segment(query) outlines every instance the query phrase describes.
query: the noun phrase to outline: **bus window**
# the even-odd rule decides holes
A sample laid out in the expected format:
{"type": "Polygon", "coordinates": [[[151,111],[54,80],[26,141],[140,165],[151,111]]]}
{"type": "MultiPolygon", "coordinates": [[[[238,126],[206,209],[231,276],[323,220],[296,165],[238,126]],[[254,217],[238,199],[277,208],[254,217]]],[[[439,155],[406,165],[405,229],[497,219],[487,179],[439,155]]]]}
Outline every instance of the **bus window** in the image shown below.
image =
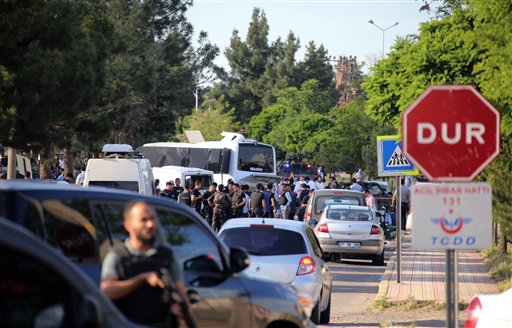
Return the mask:
{"type": "Polygon", "coordinates": [[[275,172],[274,171],[274,157],[273,148],[269,146],[264,145],[246,144],[239,144],[238,165],[238,169],[244,171],[271,173],[275,172]]]}

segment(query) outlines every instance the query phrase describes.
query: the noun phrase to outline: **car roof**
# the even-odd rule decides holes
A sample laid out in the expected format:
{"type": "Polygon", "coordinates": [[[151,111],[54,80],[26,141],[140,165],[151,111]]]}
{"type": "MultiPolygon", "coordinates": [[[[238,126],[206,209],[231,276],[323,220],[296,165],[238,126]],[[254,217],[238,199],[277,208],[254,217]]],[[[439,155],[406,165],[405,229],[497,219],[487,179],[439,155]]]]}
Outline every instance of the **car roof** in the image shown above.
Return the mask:
{"type": "MultiPolygon", "coordinates": [[[[80,185],[72,184],[51,183],[37,180],[20,180],[0,180],[0,192],[35,192],[52,193],[65,193],[74,197],[115,199],[119,199],[123,201],[138,200],[145,201],[153,204],[158,203],[175,208],[199,219],[199,215],[189,206],[177,202],[166,197],[139,194],[135,192],[111,188],[90,186],[84,187],[80,185]]],[[[205,220],[197,220],[202,222],[205,220]]]]}
{"type": "Polygon", "coordinates": [[[300,232],[304,230],[304,227],[308,227],[305,223],[301,221],[287,220],[281,219],[259,218],[234,218],[229,220],[222,226],[221,231],[234,228],[246,227],[250,227],[252,225],[266,225],[273,226],[276,228],[300,232]]]}
{"type": "Polygon", "coordinates": [[[335,204],[331,205],[327,205],[324,210],[325,212],[325,209],[346,209],[363,210],[369,210],[371,209],[367,206],[351,205],[338,205],[335,204]]]}
{"type": "Polygon", "coordinates": [[[313,195],[321,195],[338,194],[357,195],[363,195],[364,198],[364,196],[363,192],[353,190],[343,189],[322,189],[318,190],[313,191],[313,195]]]}

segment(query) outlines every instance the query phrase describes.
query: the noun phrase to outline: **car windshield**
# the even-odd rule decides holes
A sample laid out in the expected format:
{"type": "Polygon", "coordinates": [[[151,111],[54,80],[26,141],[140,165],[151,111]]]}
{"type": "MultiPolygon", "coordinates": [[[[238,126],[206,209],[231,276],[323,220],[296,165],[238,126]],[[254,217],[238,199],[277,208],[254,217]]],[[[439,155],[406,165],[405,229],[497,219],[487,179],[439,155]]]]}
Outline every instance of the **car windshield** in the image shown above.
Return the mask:
{"type": "Polygon", "coordinates": [[[371,211],[364,209],[363,210],[359,209],[326,209],[326,218],[330,220],[347,221],[372,221],[373,219],[371,211]]]}
{"type": "Polygon", "coordinates": [[[348,195],[326,195],[324,196],[320,196],[316,197],[315,202],[316,214],[321,214],[326,206],[331,205],[355,205],[357,206],[364,205],[360,203],[359,198],[347,196],[348,195]]]}
{"type": "Polygon", "coordinates": [[[243,227],[224,230],[219,236],[229,247],[243,247],[252,255],[269,256],[284,255],[303,254],[307,253],[305,242],[303,236],[299,233],[292,231],[280,229],[264,227],[260,228],[250,227],[243,227]]]}

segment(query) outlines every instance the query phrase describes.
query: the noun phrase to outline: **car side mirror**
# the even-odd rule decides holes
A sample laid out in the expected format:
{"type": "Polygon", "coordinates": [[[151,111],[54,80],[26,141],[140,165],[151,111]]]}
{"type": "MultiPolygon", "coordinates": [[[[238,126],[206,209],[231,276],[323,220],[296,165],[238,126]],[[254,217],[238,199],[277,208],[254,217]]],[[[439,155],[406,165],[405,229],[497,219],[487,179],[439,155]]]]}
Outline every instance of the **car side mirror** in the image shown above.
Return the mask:
{"type": "Polygon", "coordinates": [[[315,219],[311,218],[308,222],[310,226],[315,227],[317,223],[317,221],[315,219]]]}
{"type": "Polygon", "coordinates": [[[231,273],[237,273],[242,271],[248,267],[250,265],[250,261],[248,252],[244,249],[242,248],[234,247],[230,249],[230,269],[231,273]]]}

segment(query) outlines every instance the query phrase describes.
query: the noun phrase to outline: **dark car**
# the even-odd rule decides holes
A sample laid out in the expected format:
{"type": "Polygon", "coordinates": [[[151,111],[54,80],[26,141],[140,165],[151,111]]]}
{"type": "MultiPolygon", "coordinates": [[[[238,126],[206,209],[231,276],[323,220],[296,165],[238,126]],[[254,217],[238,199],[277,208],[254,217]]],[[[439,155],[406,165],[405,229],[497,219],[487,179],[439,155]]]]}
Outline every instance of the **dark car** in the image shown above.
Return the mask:
{"type": "Polygon", "coordinates": [[[5,219],[0,216],[0,281],[0,315],[2,326],[9,327],[135,327],[135,325],[127,320],[96,286],[92,280],[72,263],[26,229],[5,219]]]}
{"type": "MultiPolygon", "coordinates": [[[[383,206],[389,210],[392,200],[392,193],[387,191],[382,185],[377,182],[371,181],[364,181],[358,183],[364,188],[368,188],[370,193],[376,198],[377,202],[377,208],[379,209],[383,206]]],[[[353,182],[339,182],[339,189],[348,189],[353,182]]]]}
{"type": "Polygon", "coordinates": [[[0,185],[0,215],[27,228],[74,262],[99,285],[102,259],[112,246],[127,236],[123,224],[123,210],[127,202],[134,200],[143,200],[155,208],[161,227],[161,240],[171,248],[184,270],[184,278],[189,295],[194,295],[192,309],[201,327],[266,327],[273,324],[282,324],[291,327],[304,327],[310,324],[296,291],[284,284],[257,280],[240,273],[248,264],[248,254],[240,249],[229,249],[197,213],[189,207],[163,197],[146,196],[124,191],[95,187],[84,188],[79,186],[19,181],[2,181],[0,185]]]}
{"type": "Polygon", "coordinates": [[[317,168],[313,165],[309,163],[299,162],[290,162],[288,161],[283,163],[278,171],[278,175],[282,177],[289,178],[292,173],[295,178],[302,176],[307,177],[311,180],[314,178],[317,173],[317,168]]]}

